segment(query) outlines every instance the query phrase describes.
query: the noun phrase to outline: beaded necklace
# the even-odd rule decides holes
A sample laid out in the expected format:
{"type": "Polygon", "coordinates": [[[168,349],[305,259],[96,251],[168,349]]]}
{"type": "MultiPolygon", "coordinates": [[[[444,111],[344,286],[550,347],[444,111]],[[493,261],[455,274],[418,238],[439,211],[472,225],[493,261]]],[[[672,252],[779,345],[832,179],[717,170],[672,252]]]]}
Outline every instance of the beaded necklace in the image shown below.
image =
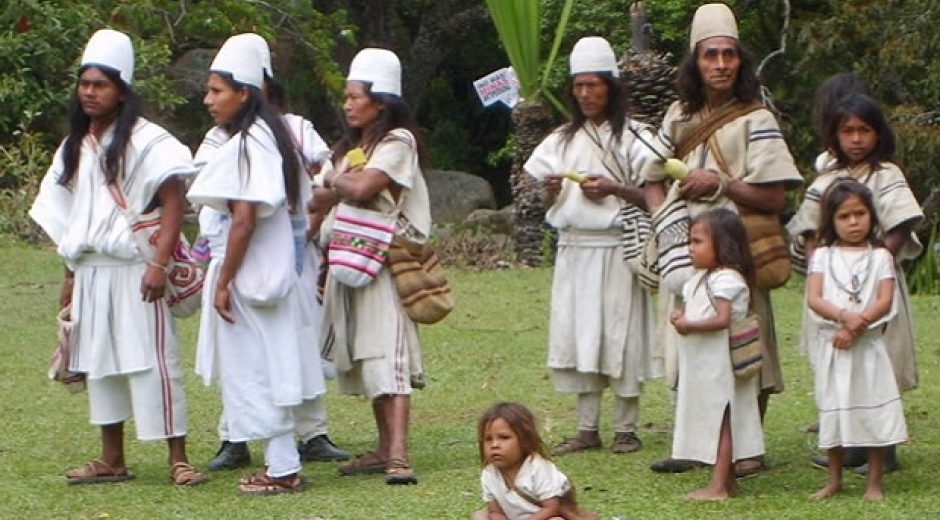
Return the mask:
{"type": "Polygon", "coordinates": [[[860,295],[871,273],[872,253],[872,245],[868,243],[865,253],[860,258],[850,262],[845,257],[842,252],[845,247],[832,247],[833,254],[829,264],[829,273],[838,288],[848,295],[849,301],[857,304],[862,303],[860,295]],[[848,274],[848,280],[840,279],[837,268],[835,270],[835,260],[838,258],[848,274]]]}

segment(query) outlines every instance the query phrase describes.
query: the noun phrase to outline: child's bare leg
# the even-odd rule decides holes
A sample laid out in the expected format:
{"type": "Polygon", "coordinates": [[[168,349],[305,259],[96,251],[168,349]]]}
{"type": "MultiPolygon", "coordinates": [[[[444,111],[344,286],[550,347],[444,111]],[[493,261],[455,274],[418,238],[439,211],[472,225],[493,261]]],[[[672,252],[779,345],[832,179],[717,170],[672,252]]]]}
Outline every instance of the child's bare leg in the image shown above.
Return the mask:
{"type": "MultiPolygon", "coordinates": [[[[722,420],[716,461],[713,468],[711,480],[708,486],[694,491],[687,495],[688,500],[702,501],[726,500],[733,491],[729,487],[729,481],[734,482],[734,477],[732,457],[732,441],[729,416],[729,410],[726,406],[722,420]]],[[[732,489],[736,490],[738,484],[734,483],[732,489]]]]}
{"type": "Polygon", "coordinates": [[[843,467],[844,451],[842,447],[836,447],[828,449],[828,470],[829,480],[825,486],[815,493],[810,496],[811,499],[820,500],[830,497],[840,492],[842,488],[842,473],[843,467]]]}
{"type": "Polygon", "coordinates": [[[472,520],[488,520],[488,512],[485,510],[479,510],[474,513],[472,517],[472,520]]]}
{"type": "Polygon", "coordinates": [[[863,496],[864,500],[877,501],[884,499],[882,484],[882,478],[884,473],[886,453],[886,449],[881,447],[868,449],[868,471],[866,491],[863,496]]]}

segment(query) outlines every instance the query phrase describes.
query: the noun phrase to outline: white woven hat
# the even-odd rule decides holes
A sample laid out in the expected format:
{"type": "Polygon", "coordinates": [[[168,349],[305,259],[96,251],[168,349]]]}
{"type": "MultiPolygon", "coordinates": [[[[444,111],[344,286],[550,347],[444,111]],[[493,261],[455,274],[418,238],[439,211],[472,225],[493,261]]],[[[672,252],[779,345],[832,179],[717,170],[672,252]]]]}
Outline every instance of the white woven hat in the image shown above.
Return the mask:
{"type": "Polygon", "coordinates": [[[391,51],[385,49],[367,48],[360,51],[354,58],[351,63],[347,81],[359,81],[371,83],[370,92],[375,93],[383,93],[401,96],[401,65],[397,56],[391,51]]]}
{"type": "Polygon", "coordinates": [[[210,72],[230,74],[233,80],[242,84],[262,88],[264,67],[260,56],[250,38],[244,38],[245,35],[237,35],[229,38],[218,51],[210,66],[210,72]]]}
{"type": "Polygon", "coordinates": [[[258,55],[260,59],[263,71],[270,78],[274,78],[270,48],[266,40],[256,33],[243,33],[231,37],[230,40],[242,41],[251,46],[258,55]]]}
{"type": "Polygon", "coordinates": [[[570,76],[586,73],[607,73],[616,78],[620,75],[615,54],[609,43],[602,37],[593,36],[580,39],[573,48],[570,57],[570,76]]]}
{"type": "Polygon", "coordinates": [[[132,42],[126,34],[110,29],[101,29],[94,33],[87,43],[82,56],[80,67],[97,66],[116,70],[125,84],[130,85],[132,81],[134,72],[134,52],[132,42]]]}
{"type": "Polygon", "coordinates": [[[692,22],[690,34],[690,49],[694,49],[699,42],[710,38],[722,36],[739,40],[737,23],[734,14],[726,4],[720,3],[704,4],[696,10],[692,22]]]}

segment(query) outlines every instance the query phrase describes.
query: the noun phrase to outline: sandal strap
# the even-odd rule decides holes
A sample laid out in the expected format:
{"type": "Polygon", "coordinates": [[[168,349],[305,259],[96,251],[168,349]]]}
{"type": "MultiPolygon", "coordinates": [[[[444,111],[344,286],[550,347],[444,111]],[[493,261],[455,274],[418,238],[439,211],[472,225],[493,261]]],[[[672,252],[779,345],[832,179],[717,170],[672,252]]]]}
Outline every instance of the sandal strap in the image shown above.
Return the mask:
{"type": "Polygon", "coordinates": [[[176,462],[171,467],[171,479],[178,485],[186,485],[199,483],[205,480],[205,476],[194,468],[192,465],[186,462],[176,462]]]}
{"type": "Polygon", "coordinates": [[[103,476],[119,476],[128,473],[126,468],[121,472],[116,471],[112,466],[99,459],[95,459],[87,462],[80,466],[67,471],[66,475],[75,478],[87,478],[103,476]],[[98,471],[102,469],[105,471],[98,471]]]}

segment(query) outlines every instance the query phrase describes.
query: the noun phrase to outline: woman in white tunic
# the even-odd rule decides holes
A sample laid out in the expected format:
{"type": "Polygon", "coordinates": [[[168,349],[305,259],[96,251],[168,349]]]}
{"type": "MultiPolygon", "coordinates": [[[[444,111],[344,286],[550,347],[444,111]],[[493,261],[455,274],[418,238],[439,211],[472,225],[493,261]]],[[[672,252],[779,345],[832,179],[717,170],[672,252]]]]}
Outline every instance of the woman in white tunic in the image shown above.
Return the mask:
{"type": "MultiPolygon", "coordinates": [[[[377,449],[339,468],[342,475],[386,472],[387,484],[409,484],[418,482],[409,462],[407,440],[409,425],[410,397],[413,388],[425,386],[417,327],[404,311],[387,267],[383,267],[368,285],[358,288],[344,286],[332,276],[327,276],[324,299],[323,350],[337,367],[339,392],[366,396],[371,400],[378,433],[377,449]]],[[[380,49],[363,49],[353,60],[347,80],[344,108],[348,129],[334,149],[338,158],[357,146],[368,156],[364,165],[354,166],[345,157],[334,169],[323,173],[325,188],[315,191],[315,202],[322,210],[339,201],[366,206],[384,213],[398,212],[398,232],[419,243],[428,240],[431,223],[428,193],[421,167],[424,151],[415,134],[415,126],[410,111],[401,98],[401,65],[395,53],[380,49]]],[[[328,218],[323,227],[322,238],[328,242],[332,218],[328,218]]]]}
{"type": "Polygon", "coordinates": [[[746,232],[740,218],[729,209],[715,209],[694,218],[690,231],[690,255],[696,271],[683,288],[683,307],[673,312],[669,319],[679,334],[678,362],[681,375],[678,382],[675,424],[672,451],[674,457],[714,465],[710,485],[687,495],[690,500],[724,500],[737,490],[732,462],[764,455],[764,442],[758,405],[756,397],[758,378],[741,379],[735,376],[730,360],[728,327],[730,323],[745,318],[750,304],[748,279],[753,280],[754,268],[745,237],[746,232]]]}
{"type": "Polygon", "coordinates": [[[828,450],[829,483],[812,497],[825,499],[841,490],[844,447],[866,447],[868,452],[868,482],[865,499],[880,500],[883,496],[881,482],[885,461],[886,447],[906,441],[907,435],[900,395],[885,344],[885,326],[895,314],[895,279],[892,255],[875,239],[878,222],[870,190],[855,180],[838,180],[825,194],[819,239],[821,246],[812,255],[807,286],[808,301],[817,325],[817,344],[814,348],[815,390],[820,423],[819,447],[828,450]]]}
{"type": "Polygon", "coordinates": [[[134,70],[134,56],[130,37],[107,28],[93,34],[82,57],[73,103],[69,135],[58,149],[29,214],[53,240],[66,265],[66,278],[60,301],[62,308],[70,306],[73,336],[70,370],[86,373],[91,423],[101,427],[102,458],[66,472],[68,484],[117,482],[134,478],[124,462],[124,423],[133,416],[140,440],[167,440],[173,481],[179,485],[198,484],[206,479],[187,462],[185,435],[187,428],[179,339],[164,295],[171,252],[178,242],[185,204],[182,181],[193,173],[190,150],[161,128],[140,116],[140,100],[130,86],[134,70]],[[154,235],[155,254],[141,250],[128,221],[117,203],[121,198],[131,213],[156,213],[160,232],[154,235]]]}
{"type": "Polygon", "coordinates": [[[638,234],[634,243],[625,243],[625,226],[638,226],[645,213],[644,190],[638,160],[641,145],[634,135],[648,130],[626,116],[626,101],[614,52],[607,41],[596,36],[579,39],[571,54],[571,95],[572,121],[557,129],[538,145],[524,166],[525,172],[545,185],[551,204],[546,215],[547,222],[558,231],[558,246],[552,284],[547,363],[552,372],[555,391],[577,395],[577,435],[557,444],[552,454],[562,455],[601,447],[600,424],[602,392],[609,387],[614,395],[612,452],[633,453],[643,446],[637,434],[639,418],[639,398],[645,381],[662,375],[661,365],[653,361],[654,323],[652,300],[624,259],[624,247],[640,247],[638,234]]]}
{"type": "Polygon", "coordinates": [[[302,376],[300,331],[303,321],[293,249],[290,213],[302,212],[309,197],[309,186],[288,133],[276,111],[260,96],[264,70],[259,58],[244,41],[233,37],[222,47],[210,67],[205,103],[213,119],[230,138],[210,157],[186,195],[191,202],[214,209],[215,222],[202,222],[212,253],[204,295],[197,356],[197,371],[207,383],[219,378],[230,438],[234,441],[263,440],[266,468],[240,482],[239,491],[248,494],[270,494],[302,490],[299,455],[292,436],[294,425],[292,410],[312,390],[302,376]]]}

